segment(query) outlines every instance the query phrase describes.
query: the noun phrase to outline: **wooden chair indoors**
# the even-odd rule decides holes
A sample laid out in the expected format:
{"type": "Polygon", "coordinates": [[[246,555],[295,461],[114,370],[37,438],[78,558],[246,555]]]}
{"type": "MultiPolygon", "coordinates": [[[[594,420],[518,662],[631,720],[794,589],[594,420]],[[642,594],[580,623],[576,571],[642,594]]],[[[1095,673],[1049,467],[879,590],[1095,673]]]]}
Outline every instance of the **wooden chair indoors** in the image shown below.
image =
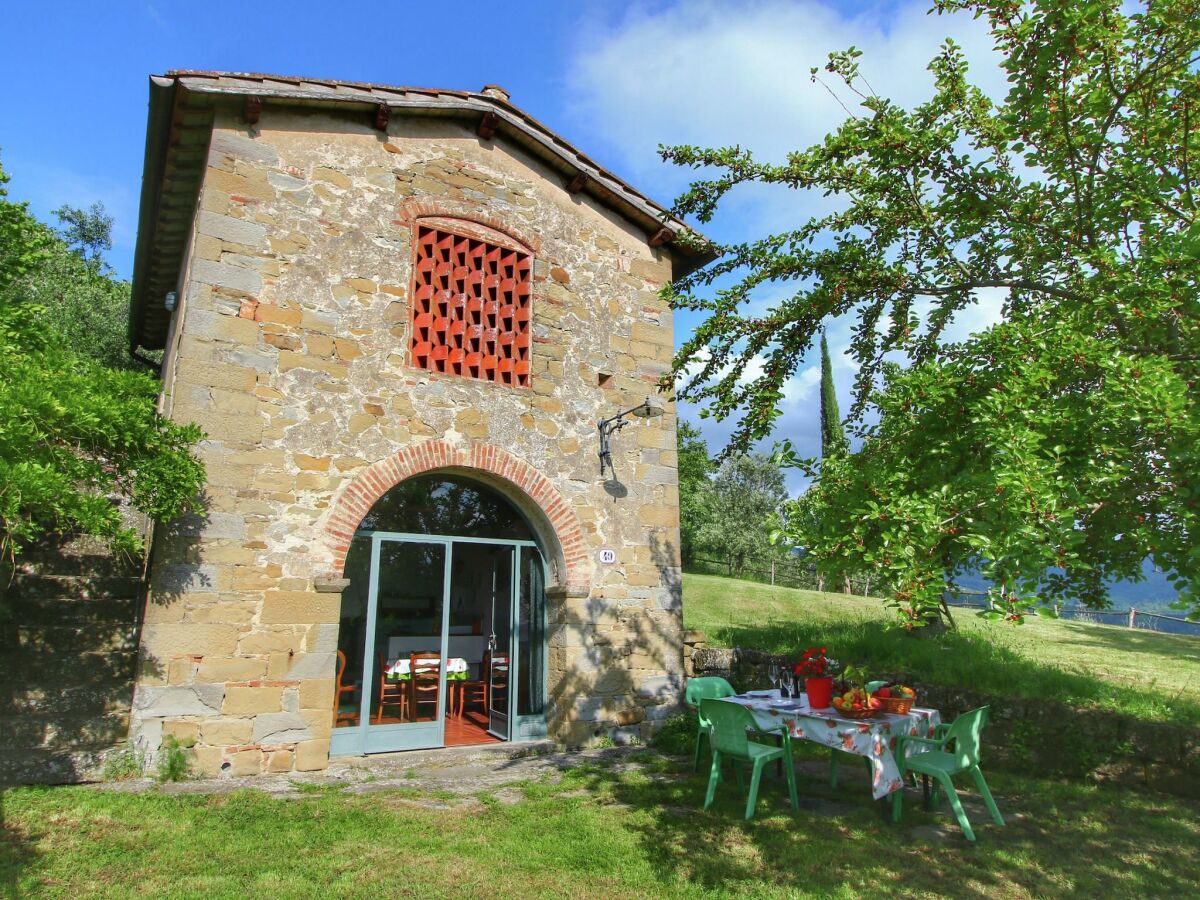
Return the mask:
{"type": "Polygon", "coordinates": [[[430,719],[436,719],[439,698],[441,661],[440,654],[433,652],[413,652],[410,657],[412,717],[414,721],[421,719],[421,706],[433,706],[428,715],[430,719]]]}
{"type": "Polygon", "coordinates": [[[352,700],[358,689],[354,684],[344,685],[344,678],[347,662],[345,654],[341,649],[336,652],[338,663],[336,681],[336,689],[334,703],[334,728],[346,725],[353,725],[357,723],[358,708],[346,711],[342,710],[343,698],[348,696],[352,700]]]}
{"type": "Polygon", "coordinates": [[[490,667],[491,652],[486,650],[479,669],[479,677],[475,679],[470,679],[460,682],[457,711],[456,715],[461,718],[467,705],[477,705],[486,713],[488,705],[487,687],[488,683],[487,674],[490,667]]]}
{"type": "Polygon", "coordinates": [[[488,689],[487,706],[488,710],[494,709],[507,710],[510,664],[509,657],[505,654],[493,656],[489,654],[488,667],[485,671],[490,673],[488,689]]]}
{"type": "Polygon", "coordinates": [[[379,698],[375,720],[376,724],[382,723],[385,705],[399,706],[399,717],[401,722],[407,721],[409,710],[409,696],[407,683],[402,681],[388,679],[386,672],[386,662],[382,654],[377,654],[377,663],[380,687],[379,698]]]}

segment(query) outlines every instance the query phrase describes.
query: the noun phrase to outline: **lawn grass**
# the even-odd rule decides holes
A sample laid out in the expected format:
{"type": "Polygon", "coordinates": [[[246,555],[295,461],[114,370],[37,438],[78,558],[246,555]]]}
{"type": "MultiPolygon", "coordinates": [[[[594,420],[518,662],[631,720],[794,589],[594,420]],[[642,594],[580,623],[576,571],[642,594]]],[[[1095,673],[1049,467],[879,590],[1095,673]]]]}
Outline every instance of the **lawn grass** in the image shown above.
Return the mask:
{"type": "Polygon", "coordinates": [[[710,645],[747,647],[797,657],[808,646],[823,645],[840,661],[860,663],[877,672],[905,671],[922,680],[1003,695],[1054,698],[1073,705],[1112,709],[1145,719],[1200,726],[1200,638],[1062,620],[1031,619],[1019,626],[982,620],[968,610],[955,610],[958,631],[935,637],[914,637],[893,626],[892,613],[877,599],[820,593],[708,575],[686,574],[683,581],[685,627],[705,631],[710,645]]]}
{"type": "Polygon", "coordinates": [[[523,896],[626,897],[1093,896],[1185,896],[1200,865],[1200,804],[1175,798],[1001,774],[990,777],[1008,826],[993,827],[976,811],[978,845],[965,843],[946,813],[929,814],[910,801],[900,827],[886,822],[870,799],[866,775],[849,766],[839,790],[830,789],[824,777],[825,754],[801,764],[801,810],[788,810],[780,781],[765,780],[756,819],[741,821],[742,801],[729,778],[710,813],[700,810],[704,781],[681,760],[642,750],[637,764],[589,764],[566,773],[559,782],[526,782],[515,804],[484,797],[446,804],[423,802],[417,790],[360,793],[331,788],[283,800],[252,789],[225,794],[124,793],[83,787],[23,788],[1,793],[0,896],[91,897],[169,896],[179,898],[352,896],[493,897],[523,896]]]}

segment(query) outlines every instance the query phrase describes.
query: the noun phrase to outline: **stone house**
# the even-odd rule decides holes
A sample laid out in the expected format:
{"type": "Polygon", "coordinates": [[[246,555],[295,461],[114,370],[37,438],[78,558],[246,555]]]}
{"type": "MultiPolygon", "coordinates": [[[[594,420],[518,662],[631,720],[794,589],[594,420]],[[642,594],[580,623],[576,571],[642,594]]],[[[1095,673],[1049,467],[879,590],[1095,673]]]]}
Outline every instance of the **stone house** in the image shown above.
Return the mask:
{"type": "Polygon", "coordinates": [[[683,679],[675,409],[654,390],[673,353],[672,315],[658,289],[709,258],[676,240],[683,224],[513,105],[498,86],[474,93],[182,70],[152,80],[132,305],[131,352],[162,351],[162,410],[206,430],[200,452],[209,470],[205,513],[153,535],[130,735],[151,754],[171,735],[193,749],[196,770],[211,775],[322,769],[332,756],[546,736],[572,746],[617,727],[645,735],[677,705],[683,679]],[[598,421],[637,407],[611,434],[611,467],[600,474],[598,421]]]}

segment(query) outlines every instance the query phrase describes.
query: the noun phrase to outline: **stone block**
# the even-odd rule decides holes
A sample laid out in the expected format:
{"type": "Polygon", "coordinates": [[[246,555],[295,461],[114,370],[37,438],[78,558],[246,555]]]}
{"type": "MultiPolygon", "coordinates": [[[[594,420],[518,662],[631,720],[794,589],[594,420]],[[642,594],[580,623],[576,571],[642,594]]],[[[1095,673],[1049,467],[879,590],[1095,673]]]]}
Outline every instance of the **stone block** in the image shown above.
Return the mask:
{"type": "Polygon", "coordinates": [[[193,259],[191,269],[192,279],[198,282],[250,295],[256,295],[262,291],[262,279],[260,273],[254,270],[202,259],[193,259]]]}
{"type": "Polygon", "coordinates": [[[305,741],[298,744],[295,751],[295,771],[317,771],[327,768],[329,759],[329,741],[326,739],[305,741]]]}
{"type": "Polygon", "coordinates": [[[188,357],[180,358],[177,370],[177,378],[179,382],[234,390],[251,391],[257,382],[257,372],[252,368],[206,361],[188,357]]]}
{"type": "Polygon", "coordinates": [[[235,716],[242,715],[248,716],[268,713],[279,713],[282,709],[282,687],[274,686],[238,686],[232,685],[224,688],[225,698],[221,710],[222,714],[235,716]]]}
{"type": "Polygon", "coordinates": [[[210,564],[176,564],[158,569],[153,579],[153,587],[156,592],[172,594],[191,594],[213,592],[217,590],[218,567],[210,564]]]}
{"type": "Polygon", "coordinates": [[[332,652],[314,653],[299,654],[294,657],[288,670],[287,678],[293,680],[300,680],[318,678],[332,678],[335,672],[336,654],[332,652]]]}
{"type": "Polygon", "coordinates": [[[665,702],[678,699],[681,688],[678,679],[670,676],[656,676],[641,680],[637,693],[640,698],[653,700],[659,702],[665,702]]]}
{"type": "Polygon", "coordinates": [[[174,720],[163,722],[163,737],[172,737],[180,744],[184,746],[190,746],[196,742],[198,736],[199,726],[197,722],[184,720],[174,720]]]}
{"type": "Polygon", "coordinates": [[[234,777],[241,777],[257,775],[262,772],[263,754],[259,748],[250,748],[227,755],[225,761],[222,765],[222,771],[227,775],[234,777]]]}
{"type": "Polygon", "coordinates": [[[664,256],[662,260],[638,259],[633,260],[630,265],[630,272],[635,276],[659,284],[667,283],[672,277],[670,260],[664,256]]]}
{"type": "Polygon", "coordinates": [[[265,625],[274,624],[317,624],[338,622],[340,617],[341,598],[337,595],[312,592],[268,591],[264,595],[260,622],[265,625]]]}
{"type": "Polygon", "coordinates": [[[292,771],[294,760],[294,753],[290,750],[277,750],[270,753],[268,758],[267,771],[271,773],[282,773],[292,771]]]}
{"type": "Polygon", "coordinates": [[[146,625],[143,629],[142,644],[148,653],[161,661],[180,656],[234,656],[238,638],[238,628],[232,625],[216,624],[178,623],[146,625]]]}
{"type": "Polygon", "coordinates": [[[241,160],[259,163],[265,166],[274,167],[280,164],[278,153],[271,145],[260,139],[257,140],[239,133],[222,129],[214,129],[210,144],[210,157],[222,153],[241,160]]]}
{"type": "Polygon", "coordinates": [[[266,660],[241,657],[205,657],[201,662],[195,677],[198,682],[207,683],[223,683],[233,681],[247,681],[265,677],[267,666],[266,660]]]}
{"type": "Polygon", "coordinates": [[[197,231],[202,235],[206,235],[224,241],[249,247],[259,247],[264,243],[267,235],[267,228],[263,225],[225,215],[219,215],[209,211],[201,210],[197,219],[197,231]]]}
{"type": "Polygon", "coordinates": [[[306,679],[301,681],[299,688],[299,701],[302,709],[313,709],[328,710],[332,709],[335,690],[335,683],[333,679],[306,679]]]}
{"type": "Polygon", "coordinates": [[[219,747],[198,746],[192,749],[192,769],[199,777],[210,778],[217,777],[220,773],[223,760],[223,750],[219,747]]]}
{"type": "Polygon", "coordinates": [[[196,684],[173,686],[139,686],[135,693],[133,708],[140,718],[196,716],[210,716],[220,711],[225,693],[224,686],[196,684]]]}
{"type": "Polygon", "coordinates": [[[257,630],[242,636],[238,643],[238,653],[243,655],[270,654],[280,653],[285,654],[299,652],[304,648],[306,632],[290,628],[270,628],[257,630]]]}
{"type": "Polygon", "coordinates": [[[325,182],[341,189],[349,188],[352,184],[351,179],[343,173],[330,167],[321,166],[315,168],[312,173],[312,179],[325,182]]]}
{"type": "Polygon", "coordinates": [[[289,712],[259,714],[254,719],[251,739],[254,743],[265,744],[282,744],[311,740],[313,737],[304,720],[297,713],[289,712]]]}
{"type": "Polygon", "coordinates": [[[201,744],[219,746],[236,746],[243,745],[249,742],[253,723],[251,719],[221,718],[201,721],[199,728],[199,740],[201,744]]]}

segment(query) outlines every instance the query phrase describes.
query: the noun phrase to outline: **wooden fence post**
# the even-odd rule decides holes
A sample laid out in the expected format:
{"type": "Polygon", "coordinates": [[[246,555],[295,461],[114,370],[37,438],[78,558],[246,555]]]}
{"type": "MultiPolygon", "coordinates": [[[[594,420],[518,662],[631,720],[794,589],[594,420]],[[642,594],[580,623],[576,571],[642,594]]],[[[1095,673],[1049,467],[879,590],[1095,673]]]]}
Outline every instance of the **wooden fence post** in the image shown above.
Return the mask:
{"type": "Polygon", "coordinates": [[[1128,622],[1128,627],[1132,629],[1136,627],[1136,609],[1132,606],[1129,611],[1128,622]]]}

